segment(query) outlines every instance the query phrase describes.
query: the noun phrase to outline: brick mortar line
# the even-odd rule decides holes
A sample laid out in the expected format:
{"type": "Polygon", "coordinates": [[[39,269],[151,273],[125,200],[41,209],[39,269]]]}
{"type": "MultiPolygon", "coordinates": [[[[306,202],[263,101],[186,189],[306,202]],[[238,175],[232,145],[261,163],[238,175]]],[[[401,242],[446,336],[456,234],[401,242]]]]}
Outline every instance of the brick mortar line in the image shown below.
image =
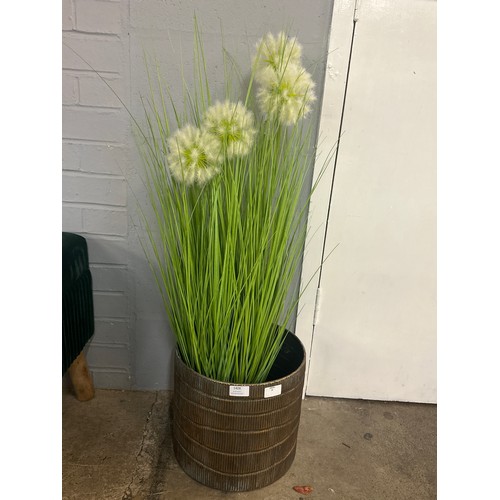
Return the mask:
{"type": "MultiPolygon", "coordinates": [[[[104,210],[127,213],[127,205],[121,205],[98,203],[80,201],[76,202],[68,201],[63,200],[63,207],[70,208],[75,208],[95,210],[104,210]]],[[[119,236],[118,234],[113,236],[119,236]]]]}
{"type": "Polygon", "coordinates": [[[90,262],[89,264],[90,268],[101,269],[115,269],[128,270],[128,266],[125,264],[118,264],[108,263],[110,264],[102,263],[94,263],[90,262]]]}
{"type": "MultiPolygon", "coordinates": [[[[83,231],[78,234],[84,234],[94,240],[99,240],[103,242],[110,241],[120,242],[124,242],[128,241],[126,236],[110,234],[106,234],[87,232],[83,231]]],[[[105,264],[104,262],[101,264],[105,264]]]]}
{"type": "Polygon", "coordinates": [[[71,30],[63,30],[62,32],[64,36],[67,40],[71,40],[86,41],[90,40],[93,41],[111,41],[124,42],[124,37],[119,34],[109,33],[89,32],[73,29],[71,30]]]}
{"type": "Polygon", "coordinates": [[[96,322],[117,322],[126,323],[130,324],[130,319],[127,315],[127,317],[120,317],[100,316],[96,316],[95,319],[96,322]]]}
{"type": "Polygon", "coordinates": [[[83,108],[87,109],[104,110],[111,110],[109,111],[118,110],[122,110],[124,106],[101,106],[93,104],[87,104],[77,103],[75,104],[63,104],[63,107],[69,109],[73,110],[77,110],[83,108]]]}
{"type": "Polygon", "coordinates": [[[68,141],[71,143],[88,144],[92,145],[105,146],[124,146],[123,142],[118,141],[106,140],[102,140],[102,141],[94,139],[85,139],[74,137],[63,136],[61,141],[68,141]]]}
{"type": "Polygon", "coordinates": [[[128,350],[129,345],[128,343],[120,342],[106,342],[92,341],[88,348],[90,348],[94,346],[101,347],[107,347],[115,349],[122,348],[127,348],[128,350]]]}
{"type": "Polygon", "coordinates": [[[101,141],[93,139],[69,138],[62,137],[62,144],[69,146],[73,145],[80,146],[80,145],[87,146],[106,147],[104,146],[117,147],[122,148],[125,152],[129,146],[129,145],[125,143],[117,141],[116,142],[106,141],[101,141]]]}
{"type": "Polygon", "coordinates": [[[110,106],[85,105],[84,105],[79,103],[77,104],[62,104],[63,109],[74,111],[78,111],[83,108],[87,110],[94,110],[98,111],[103,110],[116,112],[113,114],[120,114],[121,111],[124,110],[123,106],[110,107],[110,106]]]}
{"type": "Polygon", "coordinates": [[[121,323],[128,324],[130,323],[130,319],[121,317],[122,318],[110,317],[99,317],[94,319],[96,320],[94,321],[101,323],[121,323]]]}
{"type": "Polygon", "coordinates": [[[89,364],[89,369],[94,372],[99,373],[110,373],[121,374],[130,375],[130,371],[128,369],[120,368],[108,367],[96,366],[89,364]]]}
{"type": "Polygon", "coordinates": [[[81,30],[73,28],[74,29],[62,31],[66,34],[73,33],[79,35],[85,35],[103,37],[117,39],[121,41],[122,37],[121,33],[105,33],[97,31],[89,31],[81,30]]]}
{"type": "Polygon", "coordinates": [[[88,172],[84,171],[67,169],[63,168],[62,171],[63,175],[70,177],[81,177],[91,179],[104,179],[121,180],[127,182],[125,176],[117,174],[96,172],[88,172]]]}
{"type": "Polygon", "coordinates": [[[127,242],[127,236],[112,234],[95,233],[81,230],[83,231],[78,231],[78,235],[79,234],[87,238],[96,239],[98,239],[104,241],[112,241],[127,242]]]}
{"type": "MultiPolygon", "coordinates": [[[[94,70],[89,69],[67,68],[66,69],[63,65],[62,70],[66,74],[70,76],[76,76],[74,77],[83,76],[94,76],[97,80],[99,77],[94,70]]],[[[122,79],[123,77],[121,72],[102,70],[97,71],[103,78],[122,79]]]]}

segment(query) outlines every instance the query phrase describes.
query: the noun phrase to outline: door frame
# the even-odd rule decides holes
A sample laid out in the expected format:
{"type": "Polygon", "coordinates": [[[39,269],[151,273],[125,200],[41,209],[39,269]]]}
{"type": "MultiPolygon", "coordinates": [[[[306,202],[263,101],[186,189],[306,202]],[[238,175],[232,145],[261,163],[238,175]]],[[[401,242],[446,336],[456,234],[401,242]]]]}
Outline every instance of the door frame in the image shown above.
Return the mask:
{"type": "Polygon", "coordinates": [[[323,175],[310,199],[308,218],[308,232],[301,274],[300,295],[296,325],[296,334],[304,345],[306,352],[306,368],[304,390],[304,397],[307,393],[308,380],[316,316],[321,302],[320,287],[321,267],[325,257],[334,249],[324,248],[326,240],[330,202],[333,191],[337,155],[341,140],[343,110],[347,89],[350,58],[356,23],[358,0],[335,0],[332,13],[328,53],[318,135],[318,143],[312,182],[314,184],[320,175],[323,175]],[[324,167],[330,156],[328,166],[324,167]]]}

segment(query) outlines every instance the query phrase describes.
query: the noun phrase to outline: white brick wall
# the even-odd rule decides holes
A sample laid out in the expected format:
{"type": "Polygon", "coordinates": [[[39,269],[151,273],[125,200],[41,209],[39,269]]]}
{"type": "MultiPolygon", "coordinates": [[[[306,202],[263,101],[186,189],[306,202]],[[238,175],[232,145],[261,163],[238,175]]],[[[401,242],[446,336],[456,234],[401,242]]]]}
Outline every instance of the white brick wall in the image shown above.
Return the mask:
{"type": "Polygon", "coordinates": [[[148,242],[136,205],[149,212],[146,190],[142,182],[143,172],[131,131],[131,120],[120,101],[108,87],[107,82],[142,123],[140,97],[150,94],[144,64],[144,52],[159,60],[163,76],[171,83],[173,98],[183,98],[179,80],[181,67],[188,79],[193,65],[188,56],[183,58],[181,52],[193,42],[193,11],[197,13],[209,40],[206,53],[209,72],[220,79],[220,21],[229,36],[226,41],[236,48],[237,64],[247,64],[247,36],[254,37],[253,45],[266,29],[276,32],[284,28],[283,7],[302,26],[302,18],[307,18],[303,27],[308,31],[313,60],[319,60],[325,53],[316,40],[328,40],[325,25],[318,31],[319,20],[329,19],[330,0],[307,2],[300,0],[267,0],[257,8],[250,2],[192,0],[184,2],[177,0],[62,0],[62,101],[63,105],[62,184],[62,216],[63,230],[79,233],[87,238],[94,285],[96,328],[88,353],[89,364],[97,387],[148,389],[168,389],[173,385],[170,362],[175,344],[156,285],[142,248],[140,238],[148,242]]]}
{"type": "Polygon", "coordinates": [[[117,108],[122,108],[119,98],[113,94],[109,87],[123,100],[123,85],[120,78],[113,76],[109,76],[103,77],[104,81],[96,75],[79,75],[78,79],[79,97],[79,104],[82,106],[95,106],[117,108]]]}
{"type": "Polygon", "coordinates": [[[63,204],[62,219],[62,227],[64,231],[80,233],[83,231],[83,223],[82,212],[81,208],[70,206],[72,205],[63,204]]]}
{"type": "Polygon", "coordinates": [[[63,108],[62,121],[65,138],[88,141],[96,141],[110,143],[123,143],[126,138],[127,124],[120,110],[99,109],[98,107],[67,106],[63,108]]]}
{"type": "Polygon", "coordinates": [[[105,176],[94,174],[81,175],[70,173],[63,173],[63,201],[68,202],[79,202],[101,204],[101,205],[126,206],[127,191],[126,180],[112,176],[105,176]]]}
{"type": "Polygon", "coordinates": [[[77,104],[79,99],[78,80],[75,76],[63,73],[62,78],[62,101],[64,105],[68,105],[77,104]]]}
{"type": "Polygon", "coordinates": [[[92,255],[92,263],[99,263],[103,265],[127,265],[129,256],[128,251],[128,245],[125,239],[120,237],[118,238],[110,236],[104,238],[104,237],[87,234],[87,242],[89,250],[89,255],[92,255]]]}
{"type": "Polygon", "coordinates": [[[88,173],[107,174],[118,176],[122,175],[123,171],[123,166],[127,160],[127,152],[124,145],[110,144],[91,144],[71,141],[67,139],[63,142],[62,151],[62,159],[65,171],[75,171],[88,173]]]}
{"type": "Polygon", "coordinates": [[[94,290],[105,291],[120,291],[125,292],[127,289],[127,278],[128,280],[127,270],[125,266],[108,267],[108,266],[94,264],[90,266],[93,277],[93,286],[94,290]]]}
{"type": "Polygon", "coordinates": [[[121,30],[121,16],[120,3],[116,2],[111,2],[88,0],[74,0],[76,15],[76,29],[81,32],[108,34],[120,34],[121,30]]]}
{"type": "Polygon", "coordinates": [[[70,30],[74,29],[75,23],[74,24],[75,17],[74,12],[74,8],[72,0],[63,0],[62,5],[62,27],[63,31],[70,30]]]}
{"type": "Polygon", "coordinates": [[[120,101],[96,73],[96,70],[126,104],[129,85],[128,50],[128,0],[117,1],[99,0],[62,0],[62,27],[63,31],[62,112],[63,135],[62,152],[62,231],[76,232],[87,238],[93,280],[95,319],[96,328],[86,356],[97,387],[131,388],[133,384],[131,341],[131,314],[129,277],[127,183],[123,173],[127,171],[128,147],[131,141],[129,118],[120,101]]]}
{"type": "Polygon", "coordinates": [[[105,235],[120,236],[124,237],[127,235],[128,223],[127,213],[126,209],[109,209],[104,207],[102,208],[82,208],[83,228],[86,233],[105,235]]]}
{"type": "Polygon", "coordinates": [[[91,73],[91,68],[106,75],[107,73],[120,74],[125,57],[123,44],[118,37],[101,35],[83,34],[73,31],[63,33],[63,42],[67,44],[62,47],[63,70],[82,70],[91,73]]]}

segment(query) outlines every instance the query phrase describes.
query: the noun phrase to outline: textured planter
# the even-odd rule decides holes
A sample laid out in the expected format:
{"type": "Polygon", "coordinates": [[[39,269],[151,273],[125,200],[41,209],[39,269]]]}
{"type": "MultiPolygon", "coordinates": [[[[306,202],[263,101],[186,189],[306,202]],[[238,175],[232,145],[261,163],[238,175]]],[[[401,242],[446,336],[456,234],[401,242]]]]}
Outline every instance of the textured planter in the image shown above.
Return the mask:
{"type": "Polygon", "coordinates": [[[261,488],[274,482],[287,472],[294,460],[301,407],[305,368],[305,351],[299,339],[293,334],[289,333],[266,382],[258,384],[239,385],[216,381],[201,375],[186,366],[177,353],[175,361],[175,384],[173,404],[173,442],[175,455],[180,465],[189,476],[206,486],[225,491],[246,491],[261,488]]]}

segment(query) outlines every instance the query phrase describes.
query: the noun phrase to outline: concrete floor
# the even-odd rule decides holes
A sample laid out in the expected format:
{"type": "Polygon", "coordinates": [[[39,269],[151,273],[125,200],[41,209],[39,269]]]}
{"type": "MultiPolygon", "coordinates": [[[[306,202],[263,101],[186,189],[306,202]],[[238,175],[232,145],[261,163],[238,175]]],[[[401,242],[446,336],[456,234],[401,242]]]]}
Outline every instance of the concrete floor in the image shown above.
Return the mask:
{"type": "Polygon", "coordinates": [[[296,457],[289,473],[273,484],[260,490],[244,493],[225,493],[210,489],[191,480],[177,464],[172,450],[169,407],[171,392],[148,392],[97,390],[93,400],[81,404],[65,389],[62,400],[63,414],[62,487],[64,499],[96,499],[100,500],[157,499],[182,500],[228,499],[297,500],[310,498],[340,500],[424,500],[436,498],[436,406],[413,404],[318,398],[306,398],[303,402],[296,457]],[[299,494],[292,488],[298,485],[312,486],[311,494],[299,494]]]}

